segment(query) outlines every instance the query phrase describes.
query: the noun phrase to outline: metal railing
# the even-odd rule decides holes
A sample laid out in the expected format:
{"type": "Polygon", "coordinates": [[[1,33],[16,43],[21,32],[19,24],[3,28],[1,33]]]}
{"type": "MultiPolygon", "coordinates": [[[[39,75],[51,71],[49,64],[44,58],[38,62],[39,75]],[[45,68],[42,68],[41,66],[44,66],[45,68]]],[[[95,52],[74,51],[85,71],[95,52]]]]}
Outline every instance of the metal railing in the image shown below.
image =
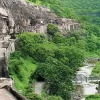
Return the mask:
{"type": "Polygon", "coordinates": [[[86,76],[84,76],[78,75],[80,76],[73,77],[72,80],[74,83],[80,83],[80,84],[84,82],[86,83],[93,82],[99,82],[100,80],[100,76],[88,76],[90,77],[86,76]]]}

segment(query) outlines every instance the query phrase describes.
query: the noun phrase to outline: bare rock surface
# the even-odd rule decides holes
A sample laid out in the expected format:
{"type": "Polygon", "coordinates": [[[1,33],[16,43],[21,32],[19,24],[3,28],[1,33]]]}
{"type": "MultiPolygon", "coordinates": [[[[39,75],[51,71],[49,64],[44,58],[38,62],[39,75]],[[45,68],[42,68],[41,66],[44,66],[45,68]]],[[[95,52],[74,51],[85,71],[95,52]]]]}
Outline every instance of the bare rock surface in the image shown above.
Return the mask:
{"type": "Polygon", "coordinates": [[[0,100],[17,100],[12,94],[5,89],[3,88],[4,89],[0,89],[0,100]]]}
{"type": "Polygon", "coordinates": [[[0,32],[1,36],[3,34],[9,34],[20,33],[26,31],[40,33],[45,33],[47,31],[47,27],[48,23],[52,23],[57,25],[61,32],[65,34],[68,31],[74,30],[79,28],[80,26],[80,24],[74,20],[73,19],[61,18],[55,14],[51,12],[51,10],[49,8],[41,6],[37,6],[25,1],[26,0],[0,0],[0,32]]]}

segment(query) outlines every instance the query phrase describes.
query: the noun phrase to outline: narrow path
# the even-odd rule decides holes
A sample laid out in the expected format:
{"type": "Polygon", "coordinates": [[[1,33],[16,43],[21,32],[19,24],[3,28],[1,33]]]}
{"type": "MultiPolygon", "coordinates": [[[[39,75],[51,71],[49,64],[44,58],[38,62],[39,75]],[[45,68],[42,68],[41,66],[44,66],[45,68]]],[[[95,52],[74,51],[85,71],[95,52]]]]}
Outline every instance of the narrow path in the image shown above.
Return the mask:
{"type": "Polygon", "coordinates": [[[42,94],[42,90],[43,88],[44,82],[37,82],[35,85],[35,93],[41,95],[42,94]]]}

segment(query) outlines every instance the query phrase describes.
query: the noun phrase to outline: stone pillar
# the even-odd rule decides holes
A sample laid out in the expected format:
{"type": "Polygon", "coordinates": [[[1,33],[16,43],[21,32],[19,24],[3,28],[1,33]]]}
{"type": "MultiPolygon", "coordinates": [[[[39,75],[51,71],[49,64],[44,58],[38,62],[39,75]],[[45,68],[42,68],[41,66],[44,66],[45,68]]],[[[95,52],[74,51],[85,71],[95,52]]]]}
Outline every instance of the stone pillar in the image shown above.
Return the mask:
{"type": "Polygon", "coordinates": [[[2,60],[0,60],[0,77],[2,77],[2,73],[3,65],[4,61],[2,60]]]}
{"type": "Polygon", "coordinates": [[[98,92],[100,95],[100,80],[98,83],[98,92]]]}
{"type": "Polygon", "coordinates": [[[86,83],[88,83],[88,77],[86,77],[86,83]]]}
{"type": "Polygon", "coordinates": [[[5,73],[5,77],[8,78],[9,78],[9,72],[7,71],[3,72],[5,73]]]}
{"type": "Polygon", "coordinates": [[[2,77],[2,72],[0,70],[0,77],[2,77]]]}
{"type": "Polygon", "coordinates": [[[5,56],[5,59],[4,63],[5,61],[4,68],[4,73],[3,71],[4,75],[3,73],[4,76],[2,77],[8,78],[9,77],[8,66],[8,60],[5,56]]]}

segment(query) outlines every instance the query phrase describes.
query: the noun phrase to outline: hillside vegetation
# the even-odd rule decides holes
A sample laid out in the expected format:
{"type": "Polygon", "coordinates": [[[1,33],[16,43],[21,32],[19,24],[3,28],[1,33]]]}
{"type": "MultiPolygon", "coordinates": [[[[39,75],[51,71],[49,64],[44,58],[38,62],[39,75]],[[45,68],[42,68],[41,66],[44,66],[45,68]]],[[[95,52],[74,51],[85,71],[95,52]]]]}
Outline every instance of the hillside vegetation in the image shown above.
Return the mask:
{"type": "MultiPolygon", "coordinates": [[[[77,31],[73,31],[66,37],[61,34],[56,26],[52,24],[48,24],[47,34],[43,35],[43,34],[35,34],[24,32],[26,33],[18,35],[18,44],[16,52],[11,55],[9,67],[10,72],[11,76],[15,79],[15,85],[18,90],[22,90],[22,92],[30,99],[28,100],[32,100],[34,90],[31,89],[31,85],[33,84],[33,80],[36,79],[36,80],[40,78],[40,77],[45,80],[45,81],[49,87],[49,91],[48,95],[60,96],[61,97],[65,100],[70,100],[71,93],[73,90],[72,79],[79,67],[82,66],[84,60],[88,57],[99,57],[100,55],[100,35],[99,20],[100,22],[99,13],[100,4],[99,0],[93,1],[95,0],[88,0],[90,1],[82,0],[75,0],[77,1],[69,0],[62,0],[64,1],[58,0],[28,0],[36,4],[41,5],[47,6],[52,9],[53,12],[62,17],[71,18],[73,18],[80,22],[81,26],[81,29],[77,31]]],[[[44,100],[44,96],[43,98],[37,100],[44,100]]],[[[54,99],[56,100],[60,100],[59,97],[58,99],[54,99]]],[[[53,98],[57,98],[55,97],[50,97],[53,98]]]]}
{"type": "Polygon", "coordinates": [[[100,12],[99,10],[100,8],[100,4],[99,0],[93,1],[95,0],[88,0],[90,1],[84,0],[74,0],[76,1],[70,0],[54,0],[56,1],[52,0],[28,0],[37,4],[38,4],[50,7],[54,12],[63,17],[72,18],[76,18],[80,17],[82,18],[81,21],[83,21],[92,22],[92,23],[100,25],[99,19],[100,20],[99,16],[100,12]]]}
{"type": "Polygon", "coordinates": [[[100,19],[99,15],[100,11],[99,12],[100,7],[100,3],[99,0],[93,1],[95,0],[88,0],[90,1],[84,0],[74,0],[76,1],[70,0],[54,0],[56,1],[52,0],[28,0],[34,3],[42,5],[47,6],[52,9],[52,11],[56,13],[58,15],[62,17],[71,18],[75,19],[80,22],[82,31],[80,31],[80,34],[85,36],[84,37],[86,38],[87,46],[89,46],[89,49],[88,47],[87,52],[90,54],[92,54],[88,52],[92,51],[93,56],[95,56],[94,54],[100,55],[100,27],[99,29],[100,25],[100,19]]]}
{"type": "Polygon", "coordinates": [[[82,66],[84,59],[84,52],[81,48],[77,48],[78,43],[81,43],[78,41],[82,41],[80,35],[78,38],[80,39],[76,40],[75,37],[72,37],[74,44],[73,44],[71,40],[71,36],[68,37],[70,38],[67,38],[59,33],[51,33],[54,35],[51,35],[48,37],[44,35],[40,34],[41,35],[37,34],[25,33],[18,36],[18,44],[19,44],[18,48],[14,54],[12,54],[10,61],[10,71],[11,75],[15,78],[16,88],[20,90],[21,89],[22,91],[22,88],[24,93],[25,92],[25,88],[28,86],[27,82],[29,82],[29,74],[31,76],[30,79],[30,80],[37,79],[39,78],[37,77],[42,77],[48,84],[49,82],[50,95],[56,95],[60,96],[66,100],[67,99],[65,98],[70,99],[70,92],[73,91],[72,81],[71,80],[79,66],[82,66]],[[34,71],[36,67],[37,65],[37,68],[34,75],[34,71]],[[27,56],[28,56],[29,56],[28,59],[27,56]],[[30,60],[29,57],[31,58],[30,60]],[[16,53],[17,51],[17,55],[16,53]],[[17,76],[17,80],[16,78],[17,76]],[[23,84],[23,88],[22,87],[23,84]],[[74,46],[75,45],[77,46],[74,46]]]}

